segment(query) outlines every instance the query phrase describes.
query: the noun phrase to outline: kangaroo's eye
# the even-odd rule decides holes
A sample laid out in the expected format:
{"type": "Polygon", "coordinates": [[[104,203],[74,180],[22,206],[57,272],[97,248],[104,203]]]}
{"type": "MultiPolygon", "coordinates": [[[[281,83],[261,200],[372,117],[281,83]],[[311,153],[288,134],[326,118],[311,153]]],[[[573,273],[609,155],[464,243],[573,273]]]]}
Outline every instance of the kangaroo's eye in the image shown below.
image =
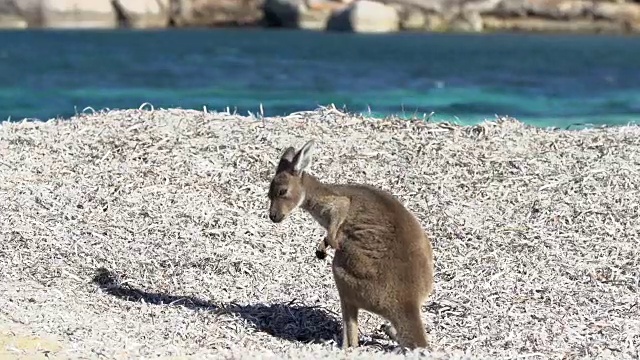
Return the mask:
{"type": "Polygon", "coordinates": [[[277,195],[278,193],[279,198],[280,197],[284,196],[287,192],[287,189],[281,188],[283,189],[279,189],[277,195]]]}

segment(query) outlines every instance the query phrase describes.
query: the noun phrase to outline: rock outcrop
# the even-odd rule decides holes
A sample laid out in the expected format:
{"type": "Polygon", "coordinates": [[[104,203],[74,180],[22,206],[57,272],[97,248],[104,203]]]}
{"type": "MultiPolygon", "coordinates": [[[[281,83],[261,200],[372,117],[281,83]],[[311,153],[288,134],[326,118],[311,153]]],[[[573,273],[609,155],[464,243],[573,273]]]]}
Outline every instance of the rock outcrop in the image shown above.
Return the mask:
{"type": "Polygon", "coordinates": [[[230,26],[259,25],[263,18],[263,0],[0,0],[0,28],[117,28],[121,27],[140,28],[160,28],[170,26],[230,26]]]}
{"type": "Polygon", "coordinates": [[[478,32],[491,31],[640,33],[640,1],[622,0],[0,0],[0,28],[111,28],[122,27],[143,28],[204,26],[208,27],[227,26],[256,26],[261,25],[316,30],[337,30],[359,32],[432,31],[478,32]]]}

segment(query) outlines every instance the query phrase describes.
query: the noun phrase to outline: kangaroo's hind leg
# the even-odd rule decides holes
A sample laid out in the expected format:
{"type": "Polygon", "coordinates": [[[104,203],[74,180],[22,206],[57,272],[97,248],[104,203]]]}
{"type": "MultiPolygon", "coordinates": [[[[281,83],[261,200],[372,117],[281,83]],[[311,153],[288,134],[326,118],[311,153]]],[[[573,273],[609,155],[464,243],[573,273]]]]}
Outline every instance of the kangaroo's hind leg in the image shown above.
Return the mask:
{"type": "Polygon", "coordinates": [[[358,315],[359,311],[358,307],[348,303],[341,299],[341,307],[343,323],[343,327],[342,348],[355,347],[359,346],[358,325],[358,315]]]}

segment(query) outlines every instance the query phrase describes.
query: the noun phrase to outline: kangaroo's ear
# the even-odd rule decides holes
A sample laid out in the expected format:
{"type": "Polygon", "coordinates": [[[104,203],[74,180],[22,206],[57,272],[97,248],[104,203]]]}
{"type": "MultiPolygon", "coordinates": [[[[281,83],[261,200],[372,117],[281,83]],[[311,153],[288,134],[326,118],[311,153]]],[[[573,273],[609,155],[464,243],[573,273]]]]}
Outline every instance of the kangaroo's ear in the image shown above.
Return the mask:
{"type": "Polygon", "coordinates": [[[311,163],[312,157],[312,151],[316,143],[312,140],[309,140],[295,155],[292,161],[293,166],[293,170],[295,174],[299,175],[308,168],[311,163]]]}
{"type": "Polygon", "coordinates": [[[292,162],[296,153],[294,148],[292,147],[287,147],[283,152],[280,158],[280,160],[275,173],[279,173],[283,171],[291,171],[293,170],[293,166],[292,162]]]}

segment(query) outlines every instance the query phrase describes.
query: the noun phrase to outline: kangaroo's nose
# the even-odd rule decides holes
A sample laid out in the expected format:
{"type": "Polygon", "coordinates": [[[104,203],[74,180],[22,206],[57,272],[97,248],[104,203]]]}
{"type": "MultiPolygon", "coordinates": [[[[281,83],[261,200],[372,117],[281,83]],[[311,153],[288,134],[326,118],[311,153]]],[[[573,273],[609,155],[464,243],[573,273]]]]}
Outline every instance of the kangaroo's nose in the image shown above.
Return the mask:
{"type": "Polygon", "coordinates": [[[278,223],[282,221],[283,220],[283,216],[282,215],[277,213],[271,212],[269,215],[270,220],[275,223],[278,223]]]}

